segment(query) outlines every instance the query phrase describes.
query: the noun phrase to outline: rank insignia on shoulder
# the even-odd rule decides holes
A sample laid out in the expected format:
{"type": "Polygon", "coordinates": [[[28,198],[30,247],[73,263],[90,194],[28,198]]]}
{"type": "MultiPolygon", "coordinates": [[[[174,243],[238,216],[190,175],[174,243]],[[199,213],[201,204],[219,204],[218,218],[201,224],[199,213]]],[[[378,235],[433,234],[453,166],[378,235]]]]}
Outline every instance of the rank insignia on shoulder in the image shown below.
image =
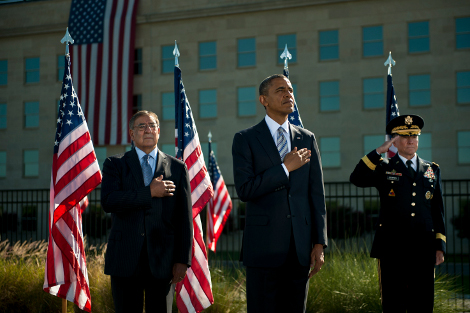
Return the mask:
{"type": "Polygon", "coordinates": [[[397,173],[395,169],[390,172],[388,170],[386,173],[387,175],[391,175],[402,176],[402,173],[397,173]]]}
{"type": "Polygon", "coordinates": [[[389,196],[394,197],[395,197],[395,194],[392,188],[389,193],[389,196]]]}
{"type": "Polygon", "coordinates": [[[425,197],[428,201],[429,200],[433,198],[433,194],[429,191],[427,191],[425,195],[425,197]]]}
{"type": "Polygon", "coordinates": [[[428,178],[429,179],[434,179],[435,177],[435,175],[432,169],[432,167],[428,167],[425,173],[424,172],[424,177],[428,178]]]}

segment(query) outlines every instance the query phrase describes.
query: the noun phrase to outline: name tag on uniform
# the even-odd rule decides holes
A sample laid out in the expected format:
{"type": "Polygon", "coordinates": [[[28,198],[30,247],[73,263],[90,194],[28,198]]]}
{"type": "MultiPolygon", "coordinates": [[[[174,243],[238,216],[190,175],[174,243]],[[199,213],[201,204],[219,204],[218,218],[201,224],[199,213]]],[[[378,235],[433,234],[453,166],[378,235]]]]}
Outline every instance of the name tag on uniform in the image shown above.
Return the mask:
{"type": "Polygon", "coordinates": [[[400,180],[399,179],[399,177],[393,176],[387,176],[387,180],[396,181],[400,180]]]}

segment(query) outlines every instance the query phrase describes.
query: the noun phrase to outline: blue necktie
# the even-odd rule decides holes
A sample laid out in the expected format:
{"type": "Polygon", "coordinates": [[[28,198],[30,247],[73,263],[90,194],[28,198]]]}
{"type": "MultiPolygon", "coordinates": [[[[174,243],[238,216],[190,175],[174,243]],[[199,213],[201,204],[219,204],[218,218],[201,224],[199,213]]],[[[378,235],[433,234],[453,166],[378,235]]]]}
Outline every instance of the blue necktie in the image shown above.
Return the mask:
{"type": "Polygon", "coordinates": [[[281,160],[282,162],[284,158],[287,153],[287,141],[284,135],[284,129],[281,127],[279,127],[277,133],[278,131],[277,137],[277,141],[276,145],[280,155],[281,160]]]}
{"type": "Polygon", "coordinates": [[[148,186],[152,180],[153,176],[152,169],[150,163],[150,159],[154,159],[149,155],[145,155],[142,159],[143,160],[141,165],[144,179],[144,182],[145,186],[148,186]]]}

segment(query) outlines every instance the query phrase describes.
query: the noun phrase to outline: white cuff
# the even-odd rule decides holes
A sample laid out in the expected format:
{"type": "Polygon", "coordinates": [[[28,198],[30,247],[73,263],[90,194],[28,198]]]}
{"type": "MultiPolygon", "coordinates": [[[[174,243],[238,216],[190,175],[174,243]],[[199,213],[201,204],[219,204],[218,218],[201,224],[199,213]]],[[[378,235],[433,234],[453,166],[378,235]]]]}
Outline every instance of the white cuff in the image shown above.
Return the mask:
{"type": "Polygon", "coordinates": [[[282,168],[283,167],[286,174],[289,179],[289,172],[284,164],[282,164],[282,168]]]}

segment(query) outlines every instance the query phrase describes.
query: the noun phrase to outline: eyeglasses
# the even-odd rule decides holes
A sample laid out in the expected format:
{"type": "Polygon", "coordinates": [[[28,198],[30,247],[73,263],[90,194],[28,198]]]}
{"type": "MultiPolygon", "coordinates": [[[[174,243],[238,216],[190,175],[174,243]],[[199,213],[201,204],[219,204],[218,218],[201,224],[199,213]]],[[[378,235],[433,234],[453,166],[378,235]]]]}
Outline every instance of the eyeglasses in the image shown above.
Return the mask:
{"type": "Polygon", "coordinates": [[[134,128],[138,128],[139,131],[145,131],[147,128],[148,126],[153,132],[157,127],[158,129],[158,124],[154,123],[145,124],[144,123],[134,126],[134,128]]]}

